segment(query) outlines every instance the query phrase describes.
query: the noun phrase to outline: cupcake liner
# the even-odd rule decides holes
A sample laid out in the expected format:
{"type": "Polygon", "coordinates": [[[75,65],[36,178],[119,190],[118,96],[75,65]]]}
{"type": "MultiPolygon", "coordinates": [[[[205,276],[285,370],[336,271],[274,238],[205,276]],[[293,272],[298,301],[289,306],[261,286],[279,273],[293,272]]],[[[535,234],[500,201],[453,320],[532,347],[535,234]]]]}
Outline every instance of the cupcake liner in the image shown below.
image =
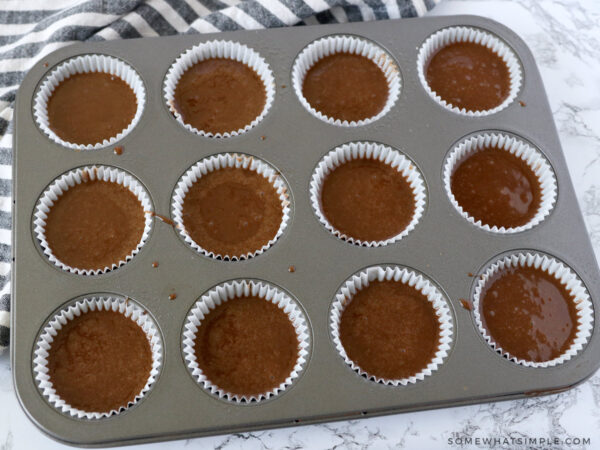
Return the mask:
{"type": "Polygon", "coordinates": [[[330,124],[345,127],[353,127],[367,125],[379,119],[388,113],[394,106],[399,96],[402,82],[399,68],[390,54],[372,42],[353,36],[340,35],[321,38],[308,46],[297,56],[292,69],[292,84],[298,98],[302,105],[314,116],[321,120],[330,124]],[[342,120],[329,117],[312,107],[304,96],[302,90],[305,77],[310,68],[320,60],[335,53],[349,53],[363,56],[373,61],[384,73],[388,86],[388,97],[384,108],[375,116],[357,121],[342,120]]]}
{"type": "Polygon", "coordinates": [[[193,378],[206,390],[222,399],[238,403],[259,402],[276,396],[285,390],[300,376],[306,365],[308,359],[310,344],[310,337],[307,319],[298,304],[287,294],[276,287],[266,282],[250,280],[233,280],[216,286],[202,296],[195,304],[187,316],[182,337],[182,348],[184,359],[193,378]],[[208,379],[198,365],[195,352],[195,344],[196,334],[202,321],[210,311],[222,303],[232,299],[246,296],[257,296],[278,306],[288,316],[294,327],[298,340],[298,355],[295,366],[285,381],[270,391],[255,395],[248,396],[231,393],[220,388],[208,379]]]}
{"type": "Polygon", "coordinates": [[[535,252],[523,252],[514,253],[497,260],[485,269],[476,284],[473,297],[473,313],[476,325],[485,340],[495,351],[511,361],[524,366],[538,368],[553,367],[561,364],[569,360],[582,350],[589,340],[593,326],[593,307],[591,299],[583,283],[575,273],[566,265],[551,256],[535,252]],[[534,362],[518,358],[503,350],[501,346],[489,335],[483,323],[480,312],[480,299],[483,289],[493,275],[500,271],[512,267],[533,267],[544,271],[560,281],[573,296],[578,318],[577,331],[574,341],[566,352],[553,360],[542,362],[534,362]]]}
{"type": "Polygon", "coordinates": [[[131,132],[138,123],[144,110],[146,99],[146,91],[142,79],[134,69],[123,61],[110,56],[96,54],[79,56],[68,60],[59,65],[46,77],[35,95],[33,106],[35,121],[44,134],[57,144],[76,150],[93,150],[111,146],[131,132]],[[94,144],[80,144],[68,142],[60,138],[54,131],[49,128],[49,121],[47,107],[51,95],[60,83],[74,74],[87,73],[92,72],[104,72],[119,77],[129,85],[136,97],[137,107],[134,117],[129,125],[117,135],[94,144]]]}
{"type": "Polygon", "coordinates": [[[178,122],[189,131],[201,136],[219,138],[227,138],[245,133],[262,121],[272,106],[275,95],[275,80],[272,72],[266,61],[255,50],[237,42],[218,40],[204,42],[191,48],[179,56],[171,66],[165,78],[163,91],[167,106],[178,122]],[[177,84],[183,74],[192,66],[201,61],[213,58],[219,58],[235,60],[243,63],[255,71],[264,84],[266,94],[264,107],[261,114],[243,128],[223,133],[215,133],[199,130],[191,125],[184,122],[183,118],[174,105],[174,95],[177,84]]]}
{"type": "Polygon", "coordinates": [[[330,330],[334,345],[348,366],[360,375],[368,379],[382,384],[395,386],[413,384],[436,371],[448,356],[453,340],[453,320],[447,300],[440,290],[426,277],[412,270],[396,266],[373,266],[363,270],[349,278],[338,291],[330,311],[330,330]],[[390,281],[388,280],[399,281],[418,290],[431,302],[436,313],[440,326],[440,339],[438,348],[432,360],[425,369],[408,378],[396,379],[386,379],[366,372],[349,358],[341,342],[339,331],[342,314],[345,309],[351,302],[356,293],[366,287],[373,281],[390,281]]]}
{"type": "Polygon", "coordinates": [[[148,239],[153,223],[152,217],[153,209],[149,194],[140,182],[134,177],[123,170],[107,166],[87,166],[74,169],[54,180],[46,189],[37,202],[33,220],[34,235],[37,239],[44,254],[50,262],[63,270],[80,275],[99,275],[118,268],[130,261],[140,250],[148,239]],[[145,224],[143,234],[136,248],[123,260],[102,269],[83,269],[69,266],[58,259],[53,253],[46,239],[46,220],[53,205],[64,192],[73,187],[89,180],[100,180],[119,184],[129,189],[139,199],[145,214],[145,224]]]}
{"type": "MultiPolygon", "coordinates": [[[[397,150],[381,144],[369,142],[352,142],[336,148],[328,153],[319,163],[313,174],[309,188],[311,204],[317,217],[327,230],[339,238],[353,244],[369,247],[378,247],[387,245],[398,241],[410,233],[416,226],[423,215],[426,203],[426,188],[423,176],[411,160],[397,150]],[[415,200],[415,209],[412,220],[402,232],[388,239],[379,241],[365,241],[348,236],[335,228],[325,216],[322,210],[321,199],[322,188],[326,177],[338,167],[347,162],[356,159],[375,159],[387,164],[394,168],[406,178],[412,190],[415,200]]],[[[360,211],[360,204],[355,208],[360,211]]]]}
{"type": "Polygon", "coordinates": [[[147,312],[135,302],[125,297],[96,295],[98,296],[89,296],[72,302],[63,308],[50,319],[44,326],[34,348],[33,359],[33,367],[34,377],[45,400],[62,413],[81,419],[98,419],[113,416],[129,409],[136,404],[149,392],[157,378],[161,369],[163,354],[163,345],[157,325],[147,312]],[[88,412],[72,407],[58,396],[53,386],[49,372],[47,359],[52,343],[58,332],[69,321],[91,311],[103,311],[101,310],[118,312],[137,323],[146,335],[152,351],[152,367],[147,382],[135,399],[117,410],[93,412],[88,412]]]}
{"type": "Polygon", "coordinates": [[[442,29],[430,36],[422,45],[417,58],[417,64],[418,76],[422,85],[432,99],[445,108],[455,113],[473,117],[482,117],[499,112],[511,104],[516,98],[520,90],[523,76],[519,60],[515,53],[507,44],[491,33],[480,29],[459,26],[442,29]],[[499,105],[489,110],[473,111],[457,107],[444,100],[430,88],[425,76],[427,66],[430,60],[438,51],[444,47],[457,42],[470,42],[482,45],[488,48],[498,55],[506,63],[509,72],[510,90],[506,99],[499,105]]]}
{"type": "Polygon", "coordinates": [[[288,223],[291,211],[289,194],[287,185],[281,176],[275,169],[265,162],[252,156],[241,154],[224,153],[211,156],[200,161],[192,166],[179,180],[172,197],[172,217],[181,236],[194,250],[208,257],[229,261],[245,260],[261,254],[271,247],[283,233],[288,223]],[[275,236],[259,249],[240,255],[225,255],[207,250],[193,240],[186,230],[183,220],[183,205],[186,195],[193,184],[200,178],[210,172],[219,170],[225,168],[237,168],[255,171],[271,183],[279,196],[283,214],[280,226],[275,236]]]}
{"type": "Polygon", "coordinates": [[[509,234],[521,232],[532,228],[542,222],[552,211],[556,202],[557,194],[557,182],[552,167],[544,155],[537,149],[516,137],[501,133],[481,133],[466,139],[455,145],[445,161],[443,171],[443,181],[446,192],[453,206],[470,223],[484,230],[496,233],[509,234]],[[476,219],[463,210],[451,190],[451,177],[458,166],[468,157],[486,147],[494,147],[512,154],[526,162],[538,179],[541,193],[540,205],[538,211],[526,224],[516,227],[501,227],[488,225],[476,219]]]}

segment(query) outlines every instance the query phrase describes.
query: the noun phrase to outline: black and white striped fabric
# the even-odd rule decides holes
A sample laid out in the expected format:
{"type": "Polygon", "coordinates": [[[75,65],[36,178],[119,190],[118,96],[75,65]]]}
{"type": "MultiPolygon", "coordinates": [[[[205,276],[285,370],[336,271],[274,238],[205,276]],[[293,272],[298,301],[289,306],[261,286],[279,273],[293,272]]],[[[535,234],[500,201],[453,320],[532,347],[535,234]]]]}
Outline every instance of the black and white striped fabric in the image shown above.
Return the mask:
{"type": "Polygon", "coordinates": [[[9,344],[11,225],[12,131],[13,104],[18,87],[28,69],[45,55],[59,48],[77,41],[110,40],[190,33],[207,33],[245,29],[256,29],[286,26],[376,20],[418,16],[424,14],[441,0],[150,0],[146,1],[136,0],[0,0],[0,353],[9,344]]]}

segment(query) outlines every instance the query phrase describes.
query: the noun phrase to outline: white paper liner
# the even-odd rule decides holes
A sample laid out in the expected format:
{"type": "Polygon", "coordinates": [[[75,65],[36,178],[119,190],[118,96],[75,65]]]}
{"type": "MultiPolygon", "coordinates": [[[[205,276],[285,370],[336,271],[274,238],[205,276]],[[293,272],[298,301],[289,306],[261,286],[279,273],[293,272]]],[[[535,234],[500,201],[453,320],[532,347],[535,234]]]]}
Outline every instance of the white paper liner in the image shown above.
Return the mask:
{"type": "MultiPolygon", "coordinates": [[[[416,166],[409,158],[393,148],[381,144],[370,142],[351,142],[336,148],[328,153],[319,163],[313,174],[309,187],[311,204],[317,217],[327,230],[339,238],[353,244],[369,247],[379,247],[394,243],[406,236],[415,228],[423,215],[426,203],[426,188],[423,176],[416,166]],[[341,232],[332,225],[323,213],[321,201],[322,187],[327,176],[337,168],[345,163],[356,159],[373,159],[378,160],[393,167],[407,179],[415,199],[415,208],[412,219],[408,225],[398,234],[385,240],[375,241],[364,241],[353,237],[341,232]]],[[[356,205],[357,214],[360,214],[360,205],[356,205]]]]}
{"type": "Polygon", "coordinates": [[[349,278],[339,290],[332,305],[330,312],[330,329],[334,345],[344,360],[355,372],[368,379],[382,384],[395,386],[413,384],[432,374],[446,359],[450,350],[453,339],[453,320],[446,298],[432,282],[424,276],[412,270],[397,266],[373,266],[363,270],[349,278]],[[365,371],[349,358],[340,339],[339,329],[343,312],[350,303],[357,292],[367,287],[373,281],[389,281],[391,280],[402,283],[414,288],[425,296],[433,305],[439,324],[440,335],[438,348],[432,360],[425,369],[408,378],[396,379],[381,378],[365,371]]]}
{"type": "Polygon", "coordinates": [[[486,268],[476,284],[473,297],[473,315],[478,329],[488,344],[497,352],[511,361],[524,366],[538,368],[552,367],[563,363],[574,357],[588,342],[593,326],[593,305],[587,290],[575,272],[563,263],[548,255],[535,252],[522,251],[514,253],[497,260],[486,268]],[[532,267],[542,270],[556,278],[567,290],[573,296],[578,318],[577,331],[574,341],[565,353],[549,361],[539,362],[528,361],[514,356],[503,350],[501,346],[489,335],[482,321],[480,310],[480,299],[483,289],[493,275],[500,271],[514,267],[532,267]]]}
{"type": "Polygon", "coordinates": [[[291,211],[288,186],[276,169],[260,159],[245,154],[223,153],[205,158],[192,166],[179,180],[172,197],[172,217],[181,236],[194,250],[208,257],[230,261],[245,260],[261,254],[271,247],[283,233],[287,225],[291,211]],[[216,171],[224,168],[235,168],[255,171],[269,181],[275,189],[281,202],[282,214],[282,219],[276,235],[260,248],[254,251],[239,255],[231,255],[212,252],[205,249],[193,240],[186,230],[183,219],[183,206],[185,198],[191,187],[198,179],[210,172],[216,171]]]}
{"type": "Polygon", "coordinates": [[[93,54],[79,56],[65,61],[55,68],[45,79],[35,95],[33,107],[35,121],[44,134],[57,144],[76,150],[93,150],[111,146],[131,132],[138,123],[144,110],[146,99],[146,91],[142,79],[134,69],[123,61],[113,57],[99,54],[93,54]],[[68,142],[59,137],[49,126],[49,121],[47,107],[49,99],[56,88],[61,82],[75,74],[86,73],[90,72],[102,72],[119,77],[130,86],[136,97],[137,103],[136,112],[130,124],[123,130],[116,135],[94,144],[81,144],[68,142]]]}
{"type": "Polygon", "coordinates": [[[163,345],[157,325],[147,312],[140,306],[130,299],[117,296],[92,295],[72,302],[57,313],[46,323],[36,343],[33,356],[33,367],[34,377],[43,396],[50,404],[63,413],[81,419],[100,419],[118,414],[130,408],[139,402],[151,389],[161,369],[163,354],[163,345]],[[91,311],[104,311],[118,312],[137,323],[146,335],[152,352],[152,366],[147,382],[135,399],[117,410],[92,412],[80,410],[71,406],[58,396],[53,386],[49,372],[47,359],[52,343],[58,332],[69,321],[91,311]]]}
{"type": "Polygon", "coordinates": [[[33,226],[34,235],[37,239],[44,254],[53,264],[70,273],[81,275],[98,275],[121,267],[133,258],[140,250],[147,240],[151,231],[153,222],[152,218],[153,208],[149,194],[141,183],[133,176],[123,170],[108,166],[87,166],[74,169],[60,176],[49,185],[39,199],[34,213],[33,226]],[[46,220],[53,205],[64,192],[73,187],[82,183],[87,177],[91,182],[95,179],[119,184],[129,189],[137,198],[140,202],[145,215],[145,224],[141,239],[134,250],[123,260],[113,263],[111,267],[105,267],[101,269],[84,269],[70,266],[59,260],[53,253],[46,238],[46,220]]]}
{"type": "Polygon", "coordinates": [[[177,58],[168,71],[164,83],[164,95],[167,106],[178,122],[189,131],[201,136],[219,138],[225,138],[239,135],[248,131],[257,125],[265,117],[272,105],[275,95],[275,80],[272,72],[266,61],[254,50],[242,44],[230,41],[216,40],[204,42],[189,49],[177,58]],[[174,97],[177,84],[183,74],[192,66],[201,61],[215,58],[229,59],[242,62],[256,72],[264,85],[266,95],[263,110],[254,120],[243,128],[223,133],[214,133],[196,128],[186,123],[175,107],[175,101],[174,97]]]}
{"type": "Polygon", "coordinates": [[[532,228],[542,222],[551,212],[555,204],[557,196],[557,182],[553,169],[544,155],[537,149],[516,137],[501,133],[490,133],[476,134],[462,141],[455,146],[445,160],[443,171],[443,179],[444,187],[451,203],[460,214],[473,225],[490,232],[508,234],[521,232],[532,228]],[[496,148],[500,151],[506,151],[523,160],[531,169],[538,179],[541,194],[540,205],[535,215],[525,224],[517,227],[491,226],[473,217],[461,207],[451,190],[451,178],[453,173],[466,158],[480,150],[487,147],[496,148]]]}
{"type": "Polygon", "coordinates": [[[354,36],[338,35],[321,38],[307,46],[297,57],[292,68],[292,84],[298,98],[302,105],[314,116],[330,124],[345,127],[353,127],[367,125],[379,119],[388,113],[394,106],[399,96],[402,82],[399,68],[390,54],[372,42],[354,36]],[[383,72],[388,85],[388,97],[382,110],[375,116],[357,121],[351,121],[336,119],[328,116],[313,108],[304,96],[302,90],[305,77],[310,68],[320,60],[335,53],[349,53],[363,56],[373,61],[383,72]]]}
{"type": "Polygon", "coordinates": [[[516,99],[522,84],[522,71],[520,63],[515,53],[507,44],[491,33],[480,29],[459,26],[442,29],[430,36],[422,45],[417,58],[417,65],[418,75],[422,85],[428,94],[440,105],[458,114],[474,117],[481,117],[496,113],[504,109],[516,99]],[[442,48],[457,42],[470,42],[482,45],[488,48],[498,55],[506,63],[509,73],[510,89],[507,98],[499,105],[489,110],[473,111],[455,106],[443,99],[429,87],[425,75],[427,66],[431,58],[442,48]]]}
{"type": "Polygon", "coordinates": [[[185,361],[194,379],[206,390],[222,399],[238,403],[257,402],[271,398],[279,394],[290,386],[300,375],[305,368],[308,357],[310,345],[310,335],[306,318],[298,304],[286,293],[274,286],[266,282],[251,280],[233,280],[221,284],[213,288],[202,296],[195,304],[187,316],[182,337],[182,350],[185,361]],[[281,384],[270,391],[255,395],[248,396],[228,392],[220,388],[209,380],[198,365],[195,350],[195,344],[196,334],[203,319],[220,304],[236,298],[249,296],[256,296],[272,303],[279,307],[289,318],[295,330],[298,341],[298,356],[294,367],[288,377],[281,384]]]}

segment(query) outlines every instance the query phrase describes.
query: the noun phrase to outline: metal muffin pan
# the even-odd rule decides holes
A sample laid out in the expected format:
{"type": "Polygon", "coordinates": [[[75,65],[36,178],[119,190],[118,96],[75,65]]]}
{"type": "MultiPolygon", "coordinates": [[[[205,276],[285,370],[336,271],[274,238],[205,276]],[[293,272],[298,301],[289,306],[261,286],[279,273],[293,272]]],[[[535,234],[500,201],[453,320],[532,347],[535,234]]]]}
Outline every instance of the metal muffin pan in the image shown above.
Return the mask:
{"type": "Polygon", "coordinates": [[[15,389],[25,411],[39,428],[52,437],[75,446],[101,446],[146,442],[279,427],[525,397],[566,390],[591,376],[600,364],[600,336],[594,331],[586,347],[570,361],[552,368],[538,369],[519,366],[491,350],[475,327],[471,312],[461,307],[460,298],[470,298],[478,274],[488,262],[509,251],[529,249],[547,253],[567,263],[584,282],[594,302],[595,325],[600,322],[600,274],[571,182],[541,80],[531,52],[515,33],[492,21],[470,15],[349,24],[77,44],[50,54],[31,69],[17,95],[14,168],[13,261],[11,355],[15,389]],[[156,213],[171,216],[171,195],[180,176],[199,159],[221,152],[247,153],[263,159],[280,171],[290,187],[292,209],[288,227],[273,247],[258,257],[238,262],[219,261],[197,254],[181,239],[174,228],[157,217],[151,235],[139,254],[123,267],[99,276],[81,276],[61,271],[43,256],[32,232],[32,214],[40,194],[57,176],[75,167],[93,164],[116,166],[133,174],[148,188],[156,213]],[[157,322],[164,342],[163,367],[153,388],[140,403],[121,414],[101,420],[76,420],[58,411],[43,398],[32,375],[32,354],[40,328],[60,306],[82,295],[106,292],[128,296],[144,306],[157,322]],[[182,332],[187,313],[198,298],[216,284],[236,278],[259,279],[277,285],[297,300],[307,315],[312,342],[306,368],[298,380],[282,394],[256,404],[240,405],[221,400],[202,389],[192,378],[182,356],[182,332]],[[454,342],[446,360],[433,375],[409,386],[389,387],[363,378],[349,368],[334,347],[329,330],[329,312],[336,293],[348,277],[369,265],[399,264],[427,275],[448,297],[454,324],[454,342]],[[309,202],[309,181],[318,162],[330,150],[349,141],[376,141],[401,150],[415,162],[424,176],[428,194],[426,210],[417,227],[401,241],[379,248],[365,248],[341,241],[320,224],[309,202]],[[559,195],[553,211],[540,225],[521,233],[501,236],[472,226],[453,208],[442,186],[442,168],[446,155],[456,142],[475,132],[494,130],[515,134],[541,150],[555,170],[559,195]],[[32,101],[36,88],[53,67],[72,56],[92,53],[108,54],[123,59],[138,71],[147,89],[147,102],[139,124],[117,144],[125,150],[119,156],[110,148],[77,152],[51,142],[34,123],[32,101]],[[205,138],[189,132],[174,119],[164,103],[163,80],[172,62],[186,49],[211,38],[241,42],[259,52],[269,64],[277,81],[274,105],[261,123],[241,136],[224,139],[205,138]],[[402,90],[394,107],[382,118],[366,126],[351,128],[332,126],[311,115],[296,98],[290,78],[292,65],[299,52],[316,38],[336,34],[353,34],[376,42],[395,58],[402,74],[402,90]],[[417,78],[417,51],[426,38],[439,29],[457,24],[478,27],[496,34],[513,48],[522,63],[524,80],[516,102],[490,117],[471,118],[453,113],[432,101],[417,78]],[[168,299],[176,291],[176,301],[168,299]]]}

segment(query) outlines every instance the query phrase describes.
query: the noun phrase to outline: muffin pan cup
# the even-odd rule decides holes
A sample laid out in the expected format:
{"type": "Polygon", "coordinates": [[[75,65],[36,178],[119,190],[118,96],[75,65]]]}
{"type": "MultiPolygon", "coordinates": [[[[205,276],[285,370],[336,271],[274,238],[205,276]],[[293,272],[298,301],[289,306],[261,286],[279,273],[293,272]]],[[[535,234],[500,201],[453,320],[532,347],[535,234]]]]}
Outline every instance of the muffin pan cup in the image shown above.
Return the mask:
{"type": "Polygon", "coordinates": [[[490,20],[468,16],[454,16],[226,33],[79,44],[63,48],[41,60],[26,76],[16,100],[14,170],[13,255],[11,353],[15,390],[27,414],[44,432],[61,441],[84,446],[117,445],[273,428],[539,395],[568,389],[591,376],[600,365],[600,334],[593,329],[586,345],[572,359],[554,367],[536,368],[517,364],[492,350],[478,330],[472,312],[462,307],[460,300],[473,298],[477,278],[490,264],[509,253],[535,251],[553,256],[575,272],[590,295],[594,326],[599,323],[600,274],[567,169],[538,70],[529,49],[512,31],[490,20]],[[133,298],[152,315],[164,340],[161,374],[140,403],[115,417],[80,421],[55,409],[41,394],[34,376],[32,355],[42,326],[69,300],[102,292],[133,298]],[[266,282],[290,294],[305,314],[311,343],[302,375],[280,394],[256,403],[238,404],[208,393],[191,375],[184,358],[182,342],[186,319],[195,302],[215,286],[238,278],[266,282]],[[337,292],[352,275],[372,266],[397,265],[424,275],[445,295],[453,322],[453,340],[445,360],[432,374],[413,384],[389,386],[364,378],[349,367],[336,349],[330,330],[330,311],[337,292]],[[53,180],[74,168],[91,165],[115,166],[132,174],[146,187],[156,213],[150,238],[130,262],[105,274],[85,278],[59,269],[45,258],[33,232],[33,217],[38,198],[53,180]],[[199,161],[221,153],[241,153],[257,157],[278,170],[288,186],[292,207],[286,229],[270,249],[246,261],[221,261],[198,254],[185,243],[171,222],[172,195],[182,174],[199,161]],[[311,204],[309,186],[317,164],[332,150],[350,142],[376,142],[401,151],[417,165],[426,184],[427,202],[418,225],[403,239],[382,247],[367,248],[339,240],[320,223],[311,204]],[[443,182],[443,166],[451,149],[469,136],[498,131],[529,143],[544,155],[554,171],[558,194],[552,212],[534,228],[513,234],[499,234],[480,229],[463,218],[448,199],[443,182]],[[47,74],[64,61],[82,54],[107,54],[123,60],[141,74],[147,93],[146,106],[139,124],[116,144],[124,149],[119,156],[109,147],[91,152],[77,152],[52,142],[36,125],[33,113],[34,93],[47,74]],[[216,39],[241,43],[261,54],[273,72],[276,91],[272,107],[262,121],[246,133],[227,139],[214,139],[193,134],[178,123],[165,104],[163,88],[167,72],[178,56],[193,46],[216,39]],[[394,107],[376,122],[360,127],[338,127],[316,118],[300,104],[291,83],[292,68],[297,56],[311,43],[325,36],[355,34],[376,44],[391,54],[402,72],[402,89],[394,107]],[[422,44],[438,30],[458,25],[487,30],[512,48],[522,65],[523,83],[516,100],[498,113],[475,118],[453,113],[433,102],[419,81],[417,59],[422,44]]]}
{"type": "Polygon", "coordinates": [[[90,54],[77,56],[58,65],[42,82],[34,98],[34,115],[38,126],[51,140],[60,145],[76,150],[95,150],[109,146],[121,139],[131,132],[139,122],[145,107],[146,97],[146,91],[142,79],[134,69],[123,61],[117,58],[101,54],[90,54]],[[116,135],[105,138],[102,142],[91,144],[82,144],[66,141],[59,137],[49,126],[49,120],[47,106],[52,94],[61,82],[73,75],[83,73],[92,73],[99,72],[110,74],[121,78],[132,90],[136,97],[137,107],[133,119],[127,127],[116,135]]]}
{"type": "Polygon", "coordinates": [[[417,57],[418,75],[423,87],[435,102],[455,113],[472,117],[481,117],[499,112],[516,100],[520,90],[523,77],[519,60],[511,48],[498,37],[482,29],[461,26],[457,27],[449,27],[438,31],[428,38],[423,44],[417,57]],[[437,93],[431,89],[426,79],[427,66],[431,58],[439,51],[449,45],[462,42],[476,43],[484,46],[491,50],[503,60],[509,70],[509,91],[508,95],[501,104],[488,110],[470,110],[456,106],[444,99],[437,93]]]}
{"type": "MultiPolygon", "coordinates": [[[[413,162],[399,151],[381,144],[369,142],[352,142],[341,146],[329,152],[319,163],[312,176],[309,189],[311,202],[316,216],[326,229],[339,238],[350,243],[367,247],[378,247],[394,243],[405,237],[416,227],[424,212],[426,204],[426,191],[425,182],[422,175],[413,162]],[[396,235],[384,240],[374,241],[367,241],[355,238],[338,230],[327,218],[322,207],[322,193],[323,185],[328,175],[347,162],[358,159],[373,159],[389,165],[398,171],[404,178],[410,187],[414,200],[414,211],[411,219],[407,226],[396,235]]],[[[357,203],[355,208],[358,215],[361,205],[357,203]]]]}
{"type": "Polygon", "coordinates": [[[486,133],[482,132],[466,139],[457,144],[450,152],[445,162],[443,170],[443,183],[449,200],[459,213],[470,223],[487,231],[504,234],[516,233],[528,230],[541,223],[551,213],[557,198],[557,184],[553,170],[546,158],[541,152],[519,138],[502,133],[486,133]],[[481,219],[477,219],[464,210],[455,197],[451,188],[451,179],[456,169],[470,156],[489,146],[512,154],[526,163],[537,178],[540,191],[540,204],[537,211],[527,223],[514,227],[508,227],[493,225],[491,226],[481,219]]]}
{"type": "Polygon", "coordinates": [[[147,240],[152,230],[153,222],[152,216],[153,208],[149,195],[143,185],[130,174],[114,167],[94,165],[75,169],[62,175],[52,182],[40,197],[36,206],[33,222],[33,232],[41,249],[50,262],[63,270],[74,274],[90,276],[109,272],[126,264],[139,252],[147,240]],[[53,252],[46,238],[46,220],[54,204],[68,189],[85,182],[85,178],[92,181],[99,180],[118,184],[125,187],[131,191],[139,201],[144,212],[144,229],[139,242],[123,260],[117,261],[110,266],[98,269],[84,269],[70,266],[59,259],[53,252]]]}
{"type": "Polygon", "coordinates": [[[553,257],[535,252],[514,252],[496,261],[487,268],[480,277],[476,285],[473,297],[473,312],[476,325],[483,337],[490,346],[505,357],[516,363],[530,367],[544,368],[562,364],[574,357],[584,348],[587,343],[593,328],[593,305],[587,290],[581,281],[571,269],[553,257]],[[518,267],[532,267],[543,271],[557,279],[572,296],[577,313],[576,333],[572,343],[564,353],[551,360],[539,362],[535,362],[517,357],[504,350],[500,344],[496,342],[484,325],[481,312],[481,295],[492,277],[503,270],[518,267]]]}
{"type": "Polygon", "coordinates": [[[168,108],[179,123],[186,129],[201,136],[219,138],[227,138],[242,134],[254,127],[265,117],[273,103],[275,92],[275,81],[271,70],[268,64],[261,55],[254,50],[238,42],[222,40],[215,40],[202,43],[191,48],[181,54],[169,69],[164,82],[164,97],[168,108]],[[214,58],[229,59],[243,63],[253,70],[259,77],[264,85],[265,95],[265,104],[260,114],[243,128],[221,133],[214,133],[204,130],[200,130],[185,122],[182,116],[175,106],[175,93],[178,81],[187,70],[199,62],[214,58]]]}
{"type": "Polygon", "coordinates": [[[444,361],[452,345],[453,329],[453,322],[447,300],[438,288],[433,285],[430,280],[415,271],[397,266],[386,267],[382,266],[372,266],[350,277],[339,290],[332,305],[330,315],[330,327],[333,341],[340,355],[349,366],[360,375],[370,380],[387,385],[396,386],[414,384],[435,372],[444,361]],[[427,301],[432,304],[439,327],[439,336],[438,345],[432,358],[424,369],[408,377],[396,379],[383,378],[366,371],[353,361],[347,354],[340,337],[340,331],[341,319],[345,309],[352,302],[355,295],[360,291],[367,288],[373,281],[394,281],[412,287],[426,297],[427,301]]]}
{"type": "Polygon", "coordinates": [[[299,54],[294,63],[291,76],[294,90],[301,104],[314,116],[330,124],[345,127],[357,127],[369,124],[384,116],[394,107],[400,93],[402,83],[400,70],[391,56],[383,49],[374,43],[356,36],[342,35],[336,35],[319,39],[309,45],[299,54]],[[388,98],[382,109],[374,116],[355,121],[342,120],[338,118],[330,117],[320,111],[308,102],[303,93],[303,84],[308,72],[317,62],[326,57],[341,53],[347,53],[362,56],[369,59],[379,67],[385,76],[388,88],[388,98]]]}
{"type": "Polygon", "coordinates": [[[304,314],[294,300],[286,293],[272,285],[260,281],[248,280],[233,280],[215,287],[205,294],[196,302],[188,315],[185,323],[182,343],[184,357],[191,374],[204,389],[220,398],[243,404],[267,400],[280,394],[297,380],[306,365],[310,344],[309,330],[304,314]],[[207,377],[197,363],[195,345],[196,333],[204,318],[217,306],[231,300],[249,296],[255,296],[275,305],[286,314],[294,328],[298,342],[298,353],[295,365],[289,375],[282,383],[269,391],[254,395],[242,395],[229,392],[221,388],[207,377]]]}
{"type": "Polygon", "coordinates": [[[271,247],[283,233],[289,220],[291,209],[288,187],[283,179],[274,168],[257,158],[241,154],[218,154],[202,160],[195,164],[181,177],[174,191],[172,201],[172,215],[175,225],[184,241],[200,254],[217,259],[228,261],[236,261],[248,259],[263,253],[271,247]],[[259,248],[254,251],[242,254],[233,255],[216,253],[205,249],[202,245],[194,241],[186,229],[183,218],[183,207],[186,195],[195,182],[208,173],[223,169],[224,168],[234,168],[250,170],[255,172],[264,177],[274,188],[281,203],[282,219],[275,236],[259,248]]]}
{"type": "MultiPolygon", "coordinates": [[[[89,295],[71,302],[54,315],[46,324],[37,341],[33,357],[35,377],[42,395],[56,408],[66,414],[81,419],[99,419],[117,415],[136,405],[151,389],[159,374],[161,366],[163,353],[162,339],[154,320],[148,315],[146,311],[129,298],[107,295],[89,295]],[[47,358],[54,339],[59,331],[70,321],[92,311],[111,311],[118,312],[136,323],[146,335],[152,354],[152,365],[147,381],[141,391],[135,396],[134,400],[116,410],[95,412],[79,410],[70,405],[56,393],[52,383],[52,378],[48,376],[47,358]]],[[[120,380],[115,380],[116,384],[120,380]]]]}

